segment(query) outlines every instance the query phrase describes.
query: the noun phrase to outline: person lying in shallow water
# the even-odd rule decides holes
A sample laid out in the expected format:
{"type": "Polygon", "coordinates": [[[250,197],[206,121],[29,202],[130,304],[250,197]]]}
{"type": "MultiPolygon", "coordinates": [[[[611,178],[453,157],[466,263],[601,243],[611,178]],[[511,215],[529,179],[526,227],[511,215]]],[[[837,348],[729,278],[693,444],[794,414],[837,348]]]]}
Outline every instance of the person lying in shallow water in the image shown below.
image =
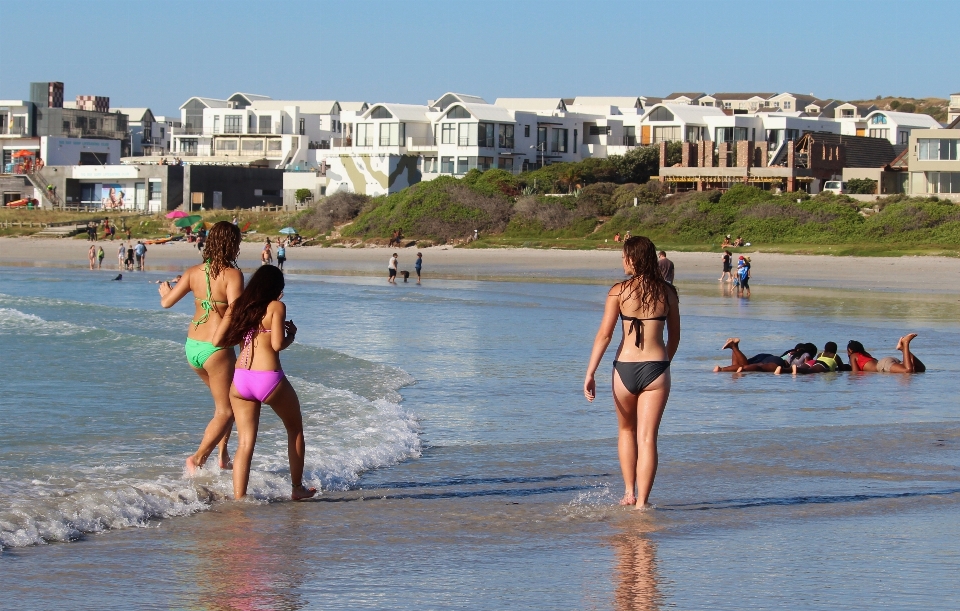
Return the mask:
{"type": "Polygon", "coordinates": [[[785,352],[779,356],[768,353],[760,353],[752,357],[746,357],[739,347],[740,338],[729,338],[721,349],[730,348],[732,352],[731,365],[724,367],[718,366],[713,368],[713,372],[767,372],[774,373],[779,375],[784,368],[788,368],[795,364],[804,364],[818,352],[815,345],[808,343],[799,343],[792,349],[785,352]]]}
{"type": "Polygon", "coordinates": [[[868,353],[860,342],[851,339],[847,346],[847,352],[850,359],[851,371],[857,372],[861,371],[868,372],[893,373],[920,373],[926,370],[925,366],[910,350],[910,343],[918,334],[911,333],[899,339],[896,349],[902,351],[903,357],[902,361],[893,357],[885,357],[878,360],[868,353]]]}
{"type": "Polygon", "coordinates": [[[832,372],[838,371],[844,365],[837,352],[838,348],[836,342],[827,342],[824,347],[824,351],[819,354],[813,359],[802,364],[793,364],[791,367],[793,375],[800,374],[810,374],[832,372]]]}

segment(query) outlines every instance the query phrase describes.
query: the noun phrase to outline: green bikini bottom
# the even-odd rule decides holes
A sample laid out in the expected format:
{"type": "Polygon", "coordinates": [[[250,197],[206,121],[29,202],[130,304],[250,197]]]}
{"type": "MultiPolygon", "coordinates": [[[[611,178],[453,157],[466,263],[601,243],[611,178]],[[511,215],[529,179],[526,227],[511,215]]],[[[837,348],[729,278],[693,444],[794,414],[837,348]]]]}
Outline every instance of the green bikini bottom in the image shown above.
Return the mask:
{"type": "Polygon", "coordinates": [[[215,346],[210,342],[194,340],[188,337],[185,344],[185,352],[188,363],[193,367],[199,369],[203,367],[208,358],[216,352],[225,348],[215,346]]]}

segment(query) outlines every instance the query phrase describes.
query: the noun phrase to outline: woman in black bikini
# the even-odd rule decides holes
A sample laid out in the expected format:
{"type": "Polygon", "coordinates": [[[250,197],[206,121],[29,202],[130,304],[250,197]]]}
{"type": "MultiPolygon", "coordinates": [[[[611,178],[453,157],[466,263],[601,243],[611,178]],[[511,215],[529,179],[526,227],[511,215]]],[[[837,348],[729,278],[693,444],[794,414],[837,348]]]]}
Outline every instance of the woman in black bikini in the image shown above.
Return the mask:
{"type": "Polygon", "coordinates": [[[679,301],[675,288],[664,281],[659,271],[655,247],[647,237],[637,236],[624,241],[622,258],[624,271],[630,278],[613,286],[607,296],[603,317],[594,344],[584,383],[584,394],[589,402],[594,400],[596,390],[595,373],[612,338],[618,317],[622,322],[623,337],[614,360],[613,393],[618,416],[619,431],[618,450],[625,487],[621,505],[636,505],[637,509],[647,508],[658,465],[657,442],[658,429],[670,392],[670,362],[677,350],[680,339],[679,301]],[[664,344],[663,333],[665,326],[668,332],[668,342],[664,344]]]}

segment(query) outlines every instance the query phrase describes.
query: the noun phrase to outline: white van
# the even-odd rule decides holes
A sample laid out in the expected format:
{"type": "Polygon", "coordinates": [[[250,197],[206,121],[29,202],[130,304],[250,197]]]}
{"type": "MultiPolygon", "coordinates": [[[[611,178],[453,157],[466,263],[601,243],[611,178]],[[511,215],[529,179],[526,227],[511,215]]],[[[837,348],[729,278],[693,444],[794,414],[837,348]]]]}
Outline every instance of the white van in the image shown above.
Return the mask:
{"type": "Polygon", "coordinates": [[[829,192],[837,194],[843,194],[847,193],[847,183],[839,181],[826,181],[822,190],[824,192],[829,192]]]}

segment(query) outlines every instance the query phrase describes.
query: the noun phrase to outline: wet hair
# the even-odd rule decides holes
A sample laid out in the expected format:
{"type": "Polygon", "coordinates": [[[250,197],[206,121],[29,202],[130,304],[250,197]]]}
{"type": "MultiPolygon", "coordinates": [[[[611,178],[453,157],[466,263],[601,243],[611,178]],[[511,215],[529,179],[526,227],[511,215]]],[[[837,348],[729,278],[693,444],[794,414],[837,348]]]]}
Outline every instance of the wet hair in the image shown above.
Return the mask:
{"type": "Polygon", "coordinates": [[[261,323],[271,302],[278,300],[284,289],[285,284],[283,272],[273,265],[264,265],[257,269],[244,290],[231,306],[231,313],[230,324],[224,335],[221,345],[228,346],[237,345],[241,343],[245,334],[252,329],[260,328],[261,323]]]}
{"type": "Polygon", "coordinates": [[[835,342],[830,341],[825,344],[824,348],[824,352],[833,354],[837,354],[838,347],[835,342]]]}
{"type": "Polygon", "coordinates": [[[209,231],[204,246],[204,257],[210,264],[210,273],[213,278],[217,278],[224,269],[237,267],[235,261],[239,253],[241,238],[241,233],[238,227],[227,221],[219,221],[209,231]]]}
{"type": "Polygon", "coordinates": [[[850,352],[862,355],[869,358],[873,357],[865,349],[861,342],[854,340],[850,340],[847,345],[847,348],[850,352]]]}
{"type": "Polygon", "coordinates": [[[816,345],[812,343],[803,344],[802,352],[814,356],[818,353],[818,349],[816,345]]]}
{"type": "Polygon", "coordinates": [[[632,277],[621,284],[620,296],[621,302],[635,296],[642,304],[652,308],[659,303],[667,303],[667,291],[673,291],[676,295],[676,289],[664,280],[659,268],[656,250],[653,243],[646,236],[633,236],[625,240],[623,247],[623,253],[634,273],[632,277]]]}

